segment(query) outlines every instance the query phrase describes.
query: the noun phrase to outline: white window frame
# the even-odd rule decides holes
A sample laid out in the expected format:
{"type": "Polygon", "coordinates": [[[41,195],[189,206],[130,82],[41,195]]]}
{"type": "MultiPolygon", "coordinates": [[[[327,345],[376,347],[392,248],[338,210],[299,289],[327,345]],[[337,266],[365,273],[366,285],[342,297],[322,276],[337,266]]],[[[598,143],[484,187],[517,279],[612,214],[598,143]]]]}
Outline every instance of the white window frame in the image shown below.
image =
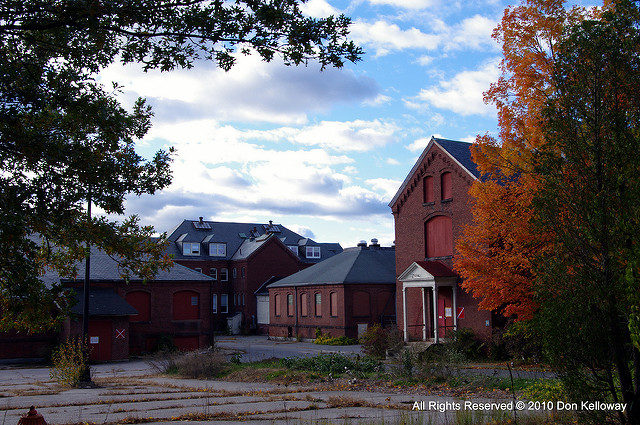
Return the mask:
{"type": "Polygon", "coordinates": [[[210,276],[215,280],[217,280],[217,268],[210,268],[210,276]]]}
{"type": "Polygon", "coordinates": [[[290,250],[291,251],[297,256],[298,254],[298,246],[296,245],[287,245],[287,246],[290,250]]]}
{"type": "Polygon", "coordinates": [[[227,282],[229,279],[228,273],[228,269],[226,268],[221,268],[220,273],[220,281],[225,282],[227,282]]]}
{"type": "Polygon", "coordinates": [[[232,277],[235,279],[237,276],[237,269],[234,267],[232,270],[232,277]]]}
{"type": "Polygon", "coordinates": [[[190,256],[199,256],[200,254],[200,243],[198,242],[183,242],[182,246],[183,250],[183,255],[190,256]],[[193,248],[195,245],[197,248],[197,252],[193,252],[193,248]]]}
{"type": "Polygon", "coordinates": [[[218,305],[217,294],[212,294],[212,313],[217,313],[218,311],[218,305]]]}
{"type": "Polygon", "coordinates": [[[210,243],[209,244],[209,256],[222,257],[226,257],[226,243],[212,242],[210,243]]]}
{"type": "Polygon", "coordinates": [[[307,246],[306,249],[306,258],[310,258],[317,259],[321,258],[321,250],[319,246],[307,246]]]}
{"type": "Polygon", "coordinates": [[[220,312],[223,313],[228,313],[228,295],[226,294],[221,294],[220,299],[220,312]]]}

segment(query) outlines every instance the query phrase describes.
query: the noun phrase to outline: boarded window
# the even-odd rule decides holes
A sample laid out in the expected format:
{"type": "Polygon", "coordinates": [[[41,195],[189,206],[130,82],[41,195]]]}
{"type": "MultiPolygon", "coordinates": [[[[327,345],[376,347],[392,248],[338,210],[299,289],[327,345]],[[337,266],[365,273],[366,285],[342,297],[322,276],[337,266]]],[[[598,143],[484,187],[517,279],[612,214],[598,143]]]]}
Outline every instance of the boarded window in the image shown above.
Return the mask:
{"type": "Polygon", "coordinates": [[[444,216],[436,216],[425,223],[425,234],[426,258],[434,257],[451,256],[453,255],[453,246],[452,221],[450,217],[444,216]]]}
{"type": "Polygon", "coordinates": [[[317,316],[321,316],[322,314],[322,300],[321,293],[315,293],[315,315],[317,316]]]}
{"type": "Polygon", "coordinates": [[[337,307],[338,299],[338,294],[335,292],[331,292],[330,295],[330,315],[334,317],[338,316],[338,305],[337,307]]]}
{"type": "Polygon", "coordinates": [[[300,296],[301,316],[306,317],[308,314],[307,298],[307,293],[302,293],[300,296]]]}
{"type": "Polygon", "coordinates": [[[452,176],[450,172],[446,172],[441,175],[441,198],[442,200],[451,199],[452,197],[452,176]]]}
{"type": "Polygon", "coordinates": [[[217,313],[218,309],[218,305],[217,294],[213,294],[212,297],[211,301],[212,307],[212,313],[217,313]]]}
{"type": "Polygon", "coordinates": [[[173,294],[173,320],[194,320],[199,318],[199,296],[197,292],[193,291],[179,291],[173,294]]]}
{"type": "Polygon", "coordinates": [[[145,322],[150,321],[150,308],[151,298],[149,293],[144,291],[133,291],[126,294],[126,301],[133,307],[137,310],[138,314],[134,316],[130,316],[130,322],[145,322]]]}
{"type": "Polygon", "coordinates": [[[293,294],[288,294],[287,297],[287,315],[289,316],[293,316],[294,312],[294,299],[293,294]]]}
{"type": "Polygon", "coordinates": [[[228,313],[228,294],[221,294],[220,302],[221,312],[222,313],[228,313]]]}
{"type": "Polygon", "coordinates": [[[275,314],[276,316],[280,316],[281,314],[281,298],[280,294],[276,294],[274,297],[275,310],[275,314]]]}
{"type": "Polygon", "coordinates": [[[433,178],[432,176],[428,176],[423,178],[423,202],[426,203],[434,202],[435,201],[434,197],[433,178]]]}

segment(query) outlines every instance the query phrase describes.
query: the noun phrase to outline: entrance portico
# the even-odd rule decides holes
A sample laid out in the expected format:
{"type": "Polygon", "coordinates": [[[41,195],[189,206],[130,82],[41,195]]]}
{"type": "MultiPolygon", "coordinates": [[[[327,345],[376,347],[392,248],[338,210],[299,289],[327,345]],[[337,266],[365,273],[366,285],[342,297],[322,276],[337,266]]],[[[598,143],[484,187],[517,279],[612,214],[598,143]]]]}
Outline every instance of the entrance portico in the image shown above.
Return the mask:
{"type": "Polygon", "coordinates": [[[422,340],[426,341],[432,338],[435,343],[439,342],[439,338],[446,336],[447,328],[457,329],[457,275],[449,267],[438,261],[418,261],[411,264],[398,278],[402,285],[403,334],[404,340],[408,341],[410,336],[408,320],[411,315],[408,311],[409,305],[407,297],[409,288],[420,288],[422,319],[422,340]],[[428,310],[431,310],[431,317],[428,317],[428,310]],[[453,321],[452,326],[447,323],[451,320],[453,321]]]}

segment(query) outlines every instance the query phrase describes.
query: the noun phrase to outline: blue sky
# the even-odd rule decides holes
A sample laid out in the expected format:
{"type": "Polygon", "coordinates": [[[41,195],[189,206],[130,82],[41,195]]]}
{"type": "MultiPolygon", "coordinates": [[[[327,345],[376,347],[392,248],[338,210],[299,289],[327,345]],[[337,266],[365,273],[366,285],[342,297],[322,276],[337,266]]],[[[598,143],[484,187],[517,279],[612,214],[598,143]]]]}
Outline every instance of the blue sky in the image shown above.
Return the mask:
{"type": "Polygon", "coordinates": [[[497,77],[501,50],[490,36],[508,4],[502,1],[392,0],[309,0],[304,7],[305,14],[316,17],[344,13],[352,18],[351,37],[367,51],[362,62],[320,72],[319,66],[285,67],[279,59],[265,64],[255,56],[239,56],[237,65],[227,73],[207,63],[198,63],[195,68],[167,73],[142,73],[137,66],[112,65],[101,74],[103,81],[116,81],[124,86],[123,103],[129,104],[139,96],[146,97],[155,110],[154,127],[136,149],[148,157],[160,147],[175,146],[177,152],[173,166],[174,184],[154,196],[129,197],[126,214],[138,214],[144,224],[154,225],[158,231],[169,231],[185,218],[226,221],[277,222],[321,242],[339,242],[345,247],[354,245],[362,239],[378,238],[383,245],[390,245],[394,239],[393,218],[387,205],[431,136],[470,141],[478,134],[498,132],[494,108],[483,103],[482,94],[497,77]]]}

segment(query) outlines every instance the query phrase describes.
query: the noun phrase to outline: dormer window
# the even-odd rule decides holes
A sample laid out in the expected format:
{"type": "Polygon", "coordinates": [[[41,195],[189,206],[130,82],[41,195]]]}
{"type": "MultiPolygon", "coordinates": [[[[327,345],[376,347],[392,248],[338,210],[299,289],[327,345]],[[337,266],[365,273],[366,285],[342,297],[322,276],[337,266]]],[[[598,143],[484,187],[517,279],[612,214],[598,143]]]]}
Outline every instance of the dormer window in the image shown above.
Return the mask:
{"type": "Polygon", "coordinates": [[[310,246],[306,247],[306,258],[310,258],[317,259],[321,258],[321,251],[319,246],[310,246]]]}
{"type": "Polygon", "coordinates": [[[200,255],[200,243],[183,242],[183,255],[200,255]]]}
{"type": "Polygon", "coordinates": [[[209,246],[209,255],[212,256],[225,257],[226,255],[226,243],[210,243],[209,246]]]}

